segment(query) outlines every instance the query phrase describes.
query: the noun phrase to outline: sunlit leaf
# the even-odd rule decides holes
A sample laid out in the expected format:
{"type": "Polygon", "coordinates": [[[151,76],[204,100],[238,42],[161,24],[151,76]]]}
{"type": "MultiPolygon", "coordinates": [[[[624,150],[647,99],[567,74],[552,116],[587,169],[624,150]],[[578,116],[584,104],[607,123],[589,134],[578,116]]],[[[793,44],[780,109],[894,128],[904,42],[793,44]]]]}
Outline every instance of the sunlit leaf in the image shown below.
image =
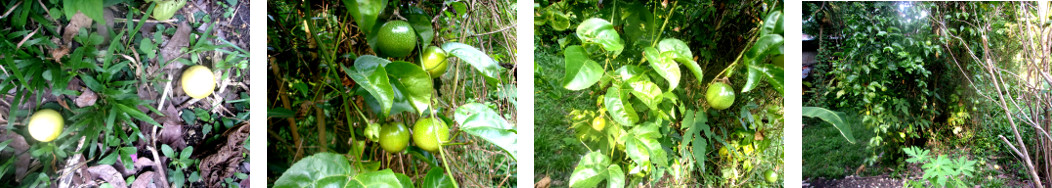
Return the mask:
{"type": "Polygon", "coordinates": [[[567,47],[564,51],[565,74],[562,83],[563,87],[570,90],[580,90],[590,87],[598,82],[604,71],[602,67],[596,62],[590,59],[584,49],[581,46],[575,45],[567,47]]]}
{"type": "Polygon", "coordinates": [[[469,45],[455,42],[452,42],[441,45],[441,48],[449,54],[458,58],[468,63],[485,76],[491,79],[499,79],[501,73],[506,70],[497,63],[497,62],[485,53],[469,45]]]}
{"type": "Polygon", "coordinates": [[[668,81],[669,85],[667,89],[668,91],[672,91],[678,86],[681,75],[679,67],[670,55],[677,52],[671,52],[661,53],[656,49],[652,47],[648,47],[644,49],[644,56],[647,60],[650,67],[654,69],[656,73],[657,73],[668,81]]]}
{"type": "Polygon", "coordinates": [[[584,21],[579,25],[578,24],[576,35],[586,44],[596,44],[600,46],[608,52],[611,52],[615,57],[622,52],[624,48],[624,43],[617,32],[609,21],[598,18],[591,18],[584,21]]]}
{"type": "MultiPolygon", "coordinates": [[[[274,187],[279,188],[293,187],[297,188],[304,187],[315,187],[316,180],[320,180],[327,177],[334,176],[342,176],[346,178],[354,176],[355,174],[347,160],[343,155],[331,153],[320,153],[304,158],[298,161],[285,171],[274,183],[274,187]]],[[[334,180],[328,180],[325,182],[339,182],[334,180]]]]}
{"type": "Polygon", "coordinates": [[[580,188],[578,187],[589,188],[596,187],[601,182],[609,176],[608,170],[611,160],[601,152],[593,151],[583,156],[575,168],[570,177],[569,186],[573,188],[580,188]]]}
{"type": "Polygon", "coordinates": [[[460,124],[460,129],[467,133],[481,138],[507,151],[514,160],[517,153],[516,146],[517,140],[515,127],[510,124],[494,110],[483,104],[477,103],[470,103],[458,107],[454,117],[457,123],[460,124]]]}
{"type": "Polygon", "coordinates": [[[367,35],[372,35],[373,29],[376,23],[378,16],[383,13],[383,11],[387,5],[387,0],[342,0],[359,28],[364,28],[360,30],[367,35]]]}
{"type": "Polygon", "coordinates": [[[611,118],[616,122],[622,125],[627,126],[633,126],[639,119],[639,118],[636,112],[628,102],[626,95],[622,95],[621,90],[619,85],[613,85],[615,86],[609,87],[604,97],[603,103],[611,118]]]}
{"type": "Polygon", "coordinates": [[[386,71],[383,67],[390,62],[384,59],[375,56],[367,55],[366,56],[362,56],[355,60],[354,66],[349,68],[345,66],[341,65],[346,74],[360,86],[370,93],[372,97],[376,99],[380,104],[381,112],[385,117],[390,113],[394,100],[394,92],[386,71]]]}
{"type": "Polygon", "coordinates": [[[849,142],[853,144],[855,143],[852,133],[852,131],[845,122],[843,118],[841,113],[818,107],[803,107],[801,112],[803,117],[818,118],[829,123],[839,130],[844,138],[849,142]]]}
{"type": "Polygon", "coordinates": [[[400,84],[405,89],[399,89],[402,93],[409,101],[418,114],[423,114],[424,111],[428,109],[432,96],[433,86],[433,82],[424,70],[416,64],[405,62],[393,62],[384,67],[387,70],[393,84],[400,84]]]}

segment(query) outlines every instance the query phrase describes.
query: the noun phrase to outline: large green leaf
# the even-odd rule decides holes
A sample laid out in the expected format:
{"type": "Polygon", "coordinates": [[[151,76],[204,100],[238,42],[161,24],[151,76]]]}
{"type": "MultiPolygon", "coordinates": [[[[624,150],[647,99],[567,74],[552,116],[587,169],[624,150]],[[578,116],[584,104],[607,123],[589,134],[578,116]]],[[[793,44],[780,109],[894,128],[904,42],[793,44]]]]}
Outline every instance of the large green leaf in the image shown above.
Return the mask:
{"type": "Polygon", "coordinates": [[[687,45],[681,40],[673,38],[667,38],[662,40],[658,44],[658,51],[662,53],[667,52],[675,52],[673,58],[680,58],[693,59],[692,53],[687,45]]]}
{"type": "Polygon", "coordinates": [[[418,114],[423,114],[424,111],[428,109],[432,98],[433,82],[424,70],[418,65],[411,63],[398,61],[400,62],[389,63],[385,68],[394,84],[401,85],[400,92],[406,97],[418,114]]]}
{"type": "Polygon", "coordinates": [[[466,62],[474,67],[485,76],[491,79],[498,79],[500,75],[505,69],[499,65],[496,61],[486,54],[471,46],[466,44],[454,42],[446,43],[441,46],[442,49],[453,56],[457,57],[466,62]]]}
{"type": "Polygon", "coordinates": [[[366,188],[396,188],[403,187],[406,182],[402,182],[398,176],[390,169],[385,169],[383,170],[359,174],[353,178],[353,183],[366,188]]]}
{"type": "Polygon", "coordinates": [[[376,23],[378,16],[383,13],[383,11],[387,5],[387,0],[343,0],[344,3],[348,10],[360,29],[368,36],[372,35],[373,29],[376,23]]]}
{"type": "Polygon", "coordinates": [[[583,187],[588,188],[596,187],[601,181],[607,178],[609,174],[608,169],[612,160],[601,152],[593,151],[582,157],[572,173],[569,182],[569,186],[573,188],[583,187]]]}
{"type": "Polygon", "coordinates": [[[621,79],[622,80],[629,80],[637,76],[644,75],[644,70],[638,66],[632,65],[626,65],[614,71],[615,75],[621,79]]]}
{"type": "Polygon", "coordinates": [[[608,88],[607,92],[604,97],[604,101],[603,103],[611,118],[620,125],[629,126],[635,125],[639,118],[636,112],[628,102],[626,95],[622,95],[620,85],[615,85],[608,88]]]}
{"type": "Polygon", "coordinates": [[[762,36],[757,40],[749,51],[746,55],[746,59],[752,59],[758,61],[765,60],[760,58],[766,55],[777,51],[771,51],[776,50],[783,45],[783,38],[781,35],[773,34],[768,34],[762,36]]]}
{"type": "Polygon", "coordinates": [[[494,110],[483,104],[477,103],[468,103],[457,108],[454,117],[458,124],[460,124],[460,129],[469,134],[482,138],[507,151],[514,160],[517,153],[516,147],[517,141],[515,127],[510,124],[494,110]]]}
{"type": "Polygon", "coordinates": [[[678,85],[681,77],[681,73],[678,65],[670,55],[671,55],[677,52],[671,52],[661,53],[656,49],[652,47],[648,47],[644,49],[644,55],[649,64],[650,67],[654,69],[656,73],[657,73],[668,81],[669,85],[667,90],[670,91],[674,90],[678,85]]]}
{"type": "Polygon", "coordinates": [[[425,46],[429,46],[431,42],[434,37],[434,28],[432,28],[431,17],[425,12],[420,8],[415,6],[410,6],[406,11],[405,15],[404,15],[415,31],[420,38],[422,43],[425,46]]]}
{"type": "Polygon", "coordinates": [[[355,60],[354,66],[349,68],[345,66],[341,65],[346,74],[360,86],[370,93],[372,97],[376,99],[380,104],[381,112],[385,118],[390,113],[394,100],[394,92],[386,71],[384,66],[390,62],[384,59],[370,55],[366,55],[360,57],[355,60]]]}
{"type": "Polygon", "coordinates": [[[591,18],[582,22],[577,28],[576,34],[580,40],[581,40],[586,44],[596,44],[600,46],[608,52],[611,52],[615,57],[622,52],[624,48],[624,43],[610,22],[606,20],[598,18],[591,18]]]}
{"type": "Polygon", "coordinates": [[[63,3],[64,8],[63,8],[66,18],[71,18],[79,11],[90,18],[99,23],[105,23],[106,20],[103,17],[103,11],[104,7],[103,0],[64,0],[63,3]]]}
{"type": "Polygon", "coordinates": [[[333,182],[339,182],[326,178],[332,176],[340,176],[347,178],[355,175],[355,173],[345,157],[339,154],[329,153],[320,153],[304,158],[294,164],[281,175],[274,183],[274,188],[296,187],[294,188],[307,187],[316,187],[321,179],[326,181],[322,183],[333,182]]]}
{"type": "Polygon", "coordinates": [[[549,15],[550,21],[551,19],[550,24],[554,30],[559,31],[563,31],[569,28],[570,24],[569,15],[566,14],[560,11],[556,10],[552,8],[549,8],[547,12],[548,17],[549,15]]]}
{"type": "Polygon", "coordinates": [[[598,82],[604,71],[602,67],[596,62],[590,59],[585,51],[581,46],[574,45],[566,48],[564,51],[565,74],[562,83],[563,87],[570,90],[580,90],[590,87],[598,82]]]}
{"type": "Polygon", "coordinates": [[[630,92],[632,94],[642,101],[645,105],[652,109],[657,109],[657,105],[661,102],[662,96],[663,91],[657,85],[650,81],[648,77],[640,76],[627,81],[626,82],[631,89],[630,92]]]}
{"type": "Polygon", "coordinates": [[[758,86],[759,82],[766,81],[779,92],[783,92],[784,84],[784,71],[783,69],[772,64],[748,64],[747,67],[748,71],[746,84],[742,87],[742,93],[750,91],[758,86]]]}
{"type": "Polygon", "coordinates": [[[608,188],[623,188],[625,184],[625,174],[618,164],[612,164],[607,168],[608,174],[607,180],[608,182],[608,188]]]}
{"type": "Polygon", "coordinates": [[[842,117],[842,113],[841,113],[818,107],[802,107],[802,116],[805,117],[815,118],[819,118],[829,123],[839,130],[844,138],[849,142],[853,144],[855,143],[850,127],[847,125],[842,117]]]}
{"type": "Polygon", "coordinates": [[[760,31],[764,34],[778,34],[782,33],[781,29],[779,26],[782,20],[782,12],[780,11],[776,11],[767,15],[767,16],[764,21],[762,30],[760,31]]]}
{"type": "Polygon", "coordinates": [[[429,170],[424,178],[422,183],[420,185],[421,188],[453,188],[452,179],[448,176],[444,172],[443,168],[439,167],[434,167],[429,170]]]}

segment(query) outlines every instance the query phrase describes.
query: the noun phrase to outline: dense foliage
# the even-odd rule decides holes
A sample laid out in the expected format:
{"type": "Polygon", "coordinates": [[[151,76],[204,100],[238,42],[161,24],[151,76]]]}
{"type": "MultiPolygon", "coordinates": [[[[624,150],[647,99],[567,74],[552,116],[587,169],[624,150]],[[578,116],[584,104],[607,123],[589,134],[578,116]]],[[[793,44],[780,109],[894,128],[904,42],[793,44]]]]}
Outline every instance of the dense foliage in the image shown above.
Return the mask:
{"type": "MultiPolygon", "coordinates": [[[[915,158],[909,162],[923,163],[927,166],[944,162],[940,157],[927,162],[914,146],[930,148],[935,152],[965,157],[984,163],[988,160],[1024,171],[1006,171],[1041,186],[1047,176],[1037,174],[1049,168],[1043,160],[1049,160],[1047,102],[1048,66],[1048,32],[1048,22],[1047,4],[1008,2],[970,3],[958,2],[817,2],[804,4],[803,29],[819,46],[814,64],[804,68],[812,70],[811,76],[805,79],[805,106],[824,107],[845,113],[844,117],[858,117],[872,135],[866,142],[868,156],[865,167],[882,163],[889,166],[901,166],[906,153],[915,158]]],[[[972,176],[945,176],[957,179],[952,184],[945,184],[943,178],[927,178],[955,174],[940,173],[936,170],[924,173],[930,185],[964,186],[976,182],[988,182],[972,176]]],[[[999,169],[987,168],[981,164],[977,170],[981,173],[1007,173],[999,169]]],[[[807,161],[805,155],[805,167],[826,164],[828,162],[807,161]]]]}
{"type": "Polygon", "coordinates": [[[393,187],[504,187],[515,185],[516,152],[515,109],[514,48],[514,10],[509,2],[490,1],[478,2],[454,1],[445,2],[369,1],[346,0],[341,3],[311,2],[270,2],[268,41],[270,82],[279,89],[269,91],[271,102],[268,112],[270,137],[269,152],[282,154],[268,158],[270,182],[274,187],[315,187],[332,186],[347,187],[383,185],[393,187]]]}
{"type": "MultiPolygon", "coordinates": [[[[627,185],[682,186],[711,185],[742,186],[778,185],[782,154],[781,136],[782,132],[782,52],[781,2],[736,3],[732,4],[704,2],[576,2],[538,2],[536,9],[537,46],[540,53],[562,53],[555,62],[538,58],[538,90],[542,92],[587,92],[594,95],[581,100],[596,102],[583,108],[564,109],[566,124],[538,125],[538,130],[551,125],[572,129],[572,144],[586,148],[569,175],[553,178],[567,181],[570,187],[623,186],[627,185]],[[747,21],[745,17],[758,17],[764,19],[747,21]],[[556,70],[561,70],[562,75],[551,76],[556,70]],[[773,170],[768,181],[766,170],[773,170]],[[562,80],[546,80],[552,76],[562,80]],[[734,31],[747,34],[730,34],[734,31]]],[[[547,158],[551,151],[536,149],[540,158],[547,158]]],[[[549,171],[554,175],[561,175],[567,172],[549,171]]]]}

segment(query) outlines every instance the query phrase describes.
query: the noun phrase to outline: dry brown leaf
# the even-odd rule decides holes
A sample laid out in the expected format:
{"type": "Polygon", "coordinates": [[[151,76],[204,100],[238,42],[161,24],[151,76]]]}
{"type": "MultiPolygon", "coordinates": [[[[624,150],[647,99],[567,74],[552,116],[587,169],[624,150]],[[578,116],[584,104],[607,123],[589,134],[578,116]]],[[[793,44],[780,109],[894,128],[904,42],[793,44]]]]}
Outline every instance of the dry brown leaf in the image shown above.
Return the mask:
{"type": "MultiPolygon", "coordinates": [[[[161,49],[161,53],[164,58],[161,63],[169,62],[174,59],[182,53],[182,49],[188,46],[189,42],[190,33],[192,29],[186,22],[182,22],[178,27],[174,35],[169,39],[167,44],[161,49]]],[[[176,69],[180,69],[182,65],[181,63],[169,63],[168,68],[176,69]]]]}
{"type": "Polygon", "coordinates": [[[133,183],[132,181],[131,187],[138,188],[155,188],[160,187],[156,184],[161,181],[155,181],[156,179],[156,173],[152,171],[148,171],[148,172],[141,173],[133,183]]]}
{"type": "MultiPolygon", "coordinates": [[[[181,122],[174,121],[173,118],[164,118],[168,120],[163,122],[163,129],[160,130],[157,135],[158,141],[163,144],[166,144],[177,150],[181,150],[187,146],[185,141],[183,137],[183,126],[181,122]]],[[[178,117],[177,115],[173,117],[178,117]]]]}
{"type": "Polygon", "coordinates": [[[544,177],[544,178],[537,182],[536,182],[534,187],[537,188],[546,188],[550,187],[551,182],[551,178],[547,176],[544,177]]]}
{"type": "Polygon", "coordinates": [[[116,188],[126,188],[127,184],[120,173],[112,166],[106,165],[100,165],[98,166],[89,167],[88,170],[89,174],[96,178],[102,179],[109,183],[116,188]]]}
{"type": "Polygon", "coordinates": [[[233,177],[244,160],[241,154],[246,152],[243,146],[244,141],[248,138],[250,126],[246,122],[229,130],[222,135],[227,138],[226,142],[221,145],[218,152],[207,156],[203,158],[199,166],[202,178],[205,184],[218,184],[222,183],[224,178],[233,177]]]}
{"type": "Polygon", "coordinates": [[[75,100],[75,104],[79,107],[91,106],[95,104],[98,98],[98,97],[95,92],[87,88],[84,88],[83,91],[80,96],[78,96],[75,100]]]}
{"type": "Polygon", "coordinates": [[[30,152],[25,152],[30,148],[24,137],[15,133],[12,131],[5,131],[2,129],[0,129],[0,140],[5,140],[3,141],[11,140],[7,147],[12,149],[5,149],[0,152],[0,158],[4,159],[8,159],[15,155],[20,153],[22,155],[18,155],[14,165],[15,169],[15,178],[17,182],[24,179],[31,163],[30,152]]]}

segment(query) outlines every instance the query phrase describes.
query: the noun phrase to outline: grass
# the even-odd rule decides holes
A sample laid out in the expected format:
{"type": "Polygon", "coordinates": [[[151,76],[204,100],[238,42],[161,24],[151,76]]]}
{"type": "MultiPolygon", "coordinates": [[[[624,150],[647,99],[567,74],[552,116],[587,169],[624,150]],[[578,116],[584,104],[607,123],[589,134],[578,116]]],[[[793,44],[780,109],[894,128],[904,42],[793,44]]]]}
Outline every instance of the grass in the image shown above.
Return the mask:
{"type": "Polygon", "coordinates": [[[574,109],[595,109],[595,102],[589,99],[590,95],[587,90],[579,91],[570,91],[562,88],[560,84],[563,73],[563,58],[557,54],[539,48],[534,56],[538,67],[537,72],[543,74],[535,74],[535,86],[536,90],[535,97],[535,136],[534,141],[535,161],[537,161],[534,166],[537,181],[545,176],[551,176],[554,187],[567,186],[568,179],[581,155],[587,150],[576,139],[570,125],[568,114],[574,109]]]}
{"type": "MultiPolygon", "coordinates": [[[[802,156],[804,160],[802,169],[804,178],[824,177],[825,178],[841,178],[848,175],[853,175],[870,153],[866,148],[866,142],[875,135],[871,130],[867,129],[857,118],[849,115],[847,123],[854,133],[856,143],[852,144],[846,141],[842,136],[838,129],[827,123],[816,119],[805,119],[806,125],[803,129],[802,147],[803,151],[802,156]]],[[[879,172],[879,168],[867,167],[866,170],[858,175],[875,175],[879,172]]]]}

